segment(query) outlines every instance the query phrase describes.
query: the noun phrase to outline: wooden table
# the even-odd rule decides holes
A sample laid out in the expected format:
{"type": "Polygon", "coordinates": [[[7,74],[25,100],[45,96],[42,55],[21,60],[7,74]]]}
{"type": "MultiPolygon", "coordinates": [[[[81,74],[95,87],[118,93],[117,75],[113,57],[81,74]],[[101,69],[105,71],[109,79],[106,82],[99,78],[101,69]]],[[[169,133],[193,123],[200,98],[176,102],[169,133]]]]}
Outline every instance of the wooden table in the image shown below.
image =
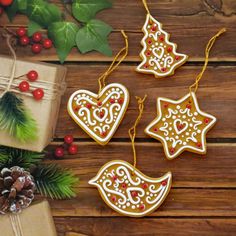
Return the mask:
{"type": "MultiPolygon", "coordinates": [[[[185,0],[179,1],[159,0],[150,0],[149,6],[153,15],[157,17],[171,35],[171,41],[178,43],[178,51],[190,55],[189,61],[170,78],[158,80],[151,76],[136,73],[134,70],[140,60],[138,55],[141,49],[140,42],[142,37],[141,28],[145,19],[145,12],[139,0],[115,0],[113,8],[99,13],[98,17],[109,23],[115,28],[110,37],[110,42],[115,54],[123,45],[122,37],[119,31],[125,29],[130,39],[130,46],[129,55],[124,63],[109,78],[108,82],[119,82],[127,86],[131,94],[131,103],[124,120],[108,146],[101,147],[89,138],[69,117],[66,111],[66,105],[68,98],[72,92],[79,88],[89,89],[96,92],[98,88],[97,79],[106,69],[112,59],[96,53],[80,55],[75,48],[68,58],[65,65],[68,69],[67,83],[68,87],[62,103],[54,142],[51,146],[60,144],[66,134],[74,134],[79,146],[79,152],[77,156],[68,156],[57,162],[72,169],[80,178],[77,198],[65,201],[50,201],[59,236],[100,235],[186,235],[190,236],[199,235],[215,236],[236,235],[236,104],[236,4],[235,0],[185,0]],[[95,188],[89,187],[88,180],[95,175],[100,167],[105,163],[114,159],[121,159],[132,162],[132,151],[127,132],[137,115],[135,95],[142,96],[148,94],[145,111],[138,129],[137,139],[138,165],[141,171],[150,176],[157,177],[162,175],[170,169],[173,173],[173,186],[169,195],[163,205],[155,212],[146,218],[134,219],[120,216],[105,205],[95,188]],[[204,50],[208,39],[216,33],[222,27],[226,27],[229,31],[217,41],[211,54],[209,66],[200,84],[198,95],[201,108],[218,118],[217,125],[208,133],[208,150],[207,155],[201,156],[190,153],[185,153],[173,161],[168,161],[164,156],[162,147],[159,142],[146,136],[143,131],[145,126],[156,116],[156,97],[163,96],[178,99],[187,93],[188,86],[192,83],[202,67],[204,59],[204,50]]],[[[42,53],[38,55],[32,55],[29,49],[18,48],[17,54],[19,58],[59,63],[54,49],[42,53]]],[[[25,16],[17,16],[11,25],[4,15],[0,20],[1,24],[12,28],[28,24],[25,16]]],[[[0,53],[8,54],[6,47],[1,42],[0,53]]],[[[54,0],[58,5],[62,7],[59,0],[54,0]]]]}

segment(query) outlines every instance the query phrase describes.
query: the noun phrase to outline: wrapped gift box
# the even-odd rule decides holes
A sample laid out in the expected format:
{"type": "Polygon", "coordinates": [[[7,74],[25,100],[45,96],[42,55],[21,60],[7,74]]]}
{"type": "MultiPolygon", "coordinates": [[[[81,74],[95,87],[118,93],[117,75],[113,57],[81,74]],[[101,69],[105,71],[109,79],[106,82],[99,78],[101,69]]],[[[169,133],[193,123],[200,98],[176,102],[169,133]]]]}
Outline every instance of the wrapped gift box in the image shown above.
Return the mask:
{"type": "Polygon", "coordinates": [[[48,202],[46,200],[41,202],[32,204],[31,206],[26,209],[24,209],[21,213],[16,215],[10,214],[0,216],[0,227],[1,231],[0,235],[9,236],[14,236],[18,235],[25,236],[55,236],[57,235],[55,227],[48,202]]]}
{"type": "MultiPolygon", "coordinates": [[[[45,81],[61,85],[61,91],[57,94],[56,99],[48,100],[44,99],[37,101],[32,97],[26,96],[22,93],[23,94],[16,94],[23,99],[26,107],[31,113],[32,117],[34,118],[37,123],[38,129],[38,139],[32,142],[23,143],[18,141],[13,137],[6,132],[0,130],[0,145],[10,146],[17,148],[40,152],[49,144],[53,137],[57,122],[61,99],[61,96],[64,92],[65,88],[65,84],[66,68],[62,66],[58,65],[44,63],[25,61],[21,60],[17,60],[16,65],[15,78],[27,74],[29,71],[34,70],[38,72],[39,77],[37,81],[45,81]]],[[[10,77],[11,71],[12,71],[13,59],[10,57],[0,56],[0,77],[10,77]]],[[[4,91],[0,87],[0,96],[4,91]]]]}

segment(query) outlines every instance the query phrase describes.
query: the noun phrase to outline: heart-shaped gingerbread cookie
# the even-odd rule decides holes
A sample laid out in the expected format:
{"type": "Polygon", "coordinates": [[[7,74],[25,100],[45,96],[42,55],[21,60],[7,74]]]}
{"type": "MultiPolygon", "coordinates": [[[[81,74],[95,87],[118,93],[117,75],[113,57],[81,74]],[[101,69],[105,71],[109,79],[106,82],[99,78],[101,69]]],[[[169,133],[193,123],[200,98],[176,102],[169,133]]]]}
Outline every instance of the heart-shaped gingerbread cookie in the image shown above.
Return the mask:
{"type": "Polygon", "coordinates": [[[98,95],[87,90],[79,90],[73,93],[69,99],[67,107],[68,111],[70,115],[73,119],[88,135],[101,145],[106,145],[114,134],[123,118],[128,106],[129,102],[129,94],[127,89],[122,85],[117,83],[113,83],[104,87],[98,95]]]}

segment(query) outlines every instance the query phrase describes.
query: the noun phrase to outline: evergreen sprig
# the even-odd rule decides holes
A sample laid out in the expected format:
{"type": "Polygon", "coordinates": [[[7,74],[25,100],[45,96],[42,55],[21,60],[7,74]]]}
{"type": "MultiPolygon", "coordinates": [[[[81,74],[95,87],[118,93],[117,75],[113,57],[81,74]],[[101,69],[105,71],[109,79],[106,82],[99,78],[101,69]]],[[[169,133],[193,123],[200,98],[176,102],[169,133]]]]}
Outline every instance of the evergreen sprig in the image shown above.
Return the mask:
{"type": "Polygon", "coordinates": [[[43,195],[47,197],[49,197],[53,199],[62,199],[74,197],[76,196],[76,194],[73,188],[74,184],[78,182],[78,178],[73,175],[69,170],[61,168],[61,167],[55,164],[51,164],[47,165],[43,164],[45,165],[38,166],[34,171],[32,174],[34,177],[36,185],[37,190],[43,195]]]}
{"type": "Polygon", "coordinates": [[[36,165],[40,163],[44,157],[44,153],[40,153],[29,151],[13,148],[2,146],[0,146],[0,169],[5,168],[10,168],[14,166],[18,166],[24,168],[25,170],[29,170],[31,167],[36,165]]]}
{"type": "Polygon", "coordinates": [[[3,130],[7,131],[11,135],[21,142],[32,141],[37,139],[37,128],[36,121],[32,118],[30,113],[25,107],[22,99],[17,97],[14,93],[10,92],[6,92],[0,100],[0,129],[3,130]]]}
{"type": "Polygon", "coordinates": [[[78,178],[67,169],[65,169],[55,164],[40,164],[45,155],[44,153],[40,153],[13,148],[10,147],[0,146],[0,169],[6,168],[10,168],[14,166],[18,166],[26,170],[31,172],[31,174],[34,178],[38,192],[43,195],[50,198],[55,199],[63,199],[77,196],[74,190],[74,185],[78,182],[78,178]]]}

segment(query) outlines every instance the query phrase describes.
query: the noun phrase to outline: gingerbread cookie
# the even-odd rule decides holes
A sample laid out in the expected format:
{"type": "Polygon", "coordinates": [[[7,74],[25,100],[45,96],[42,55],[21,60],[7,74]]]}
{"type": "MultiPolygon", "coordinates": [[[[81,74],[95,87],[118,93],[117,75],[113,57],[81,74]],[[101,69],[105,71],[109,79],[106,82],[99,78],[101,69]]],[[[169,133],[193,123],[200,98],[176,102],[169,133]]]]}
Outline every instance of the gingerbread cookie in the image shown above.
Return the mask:
{"type": "Polygon", "coordinates": [[[176,69],[186,62],[188,58],[187,55],[178,53],[176,51],[177,45],[169,41],[169,34],[162,29],[162,25],[149,14],[147,14],[146,21],[143,27],[144,37],[141,42],[143,49],[141,52],[140,56],[142,60],[141,64],[136,69],[138,72],[150,74],[154,74],[156,78],[160,78],[172,75],[176,69]]]}
{"type": "Polygon", "coordinates": [[[175,158],[185,151],[194,152],[200,154],[206,154],[206,133],[212,128],[216,121],[215,117],[204,112],[200,110],[195,93],[191,92],[181,99],[176,101],[164,98],[158,98],[157,103],[157,107],[158,115],[156,119],[149,124],[145,131],[149,135],[154,138],[162,142],[166,156],[170,160],[175,158]]]}
{"type": "Polygon", "coordinates": [[[67,108],[70,115],[77,124],[92,138],[101,145],[106,145],[112,137],[120,124],[127,109],[129,102],[129,94],[127,89],[122,85],[117,83],[113,83],[104,87],[99,94],[95,94],[87,90],[79,90],[73,93],[69,99],[67,108]]]}
{"type": "Polygon", "coordinates": [[[119,213],[127,216],[134,217],[141,217],[149,214],[160,206],[167,196],[171,187],[172,177],[170,171],[160,178],[151,178],[145,175],[135,168],[130,164],[124,161],[120,160],[115,160],[105,164],[99,171],[96,177],[89,181],[89,184],[93,185],[97,187],[101,196],[107,205],[119,213]]]}

